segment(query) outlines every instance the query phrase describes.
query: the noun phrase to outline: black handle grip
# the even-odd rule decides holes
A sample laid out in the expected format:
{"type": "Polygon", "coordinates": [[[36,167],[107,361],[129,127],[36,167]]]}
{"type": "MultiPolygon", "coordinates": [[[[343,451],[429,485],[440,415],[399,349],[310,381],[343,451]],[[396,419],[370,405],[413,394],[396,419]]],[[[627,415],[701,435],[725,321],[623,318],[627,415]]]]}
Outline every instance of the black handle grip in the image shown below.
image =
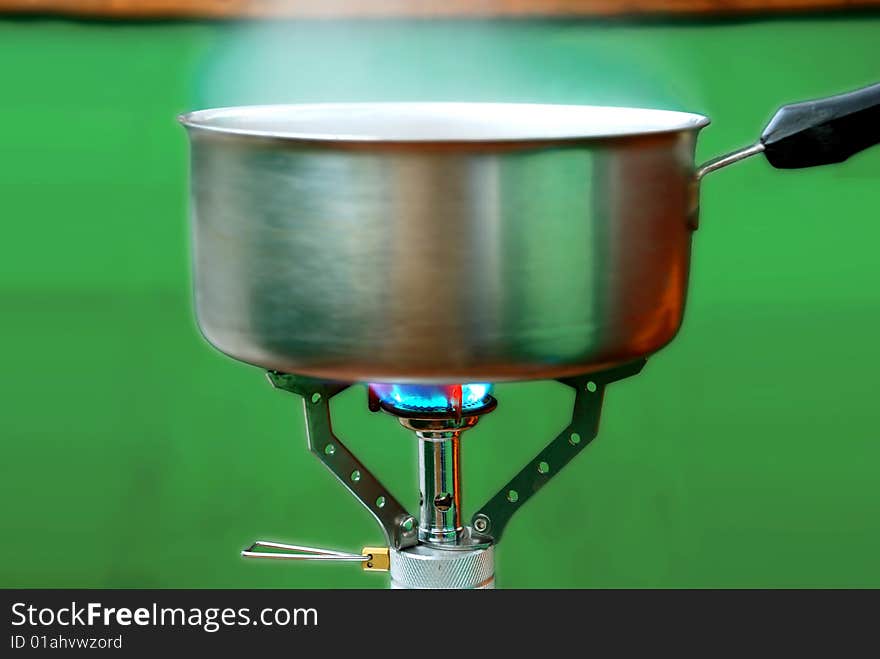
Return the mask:
{"type": "Polygon", "coordinates": [[[802,168],[841,162],[854,154],[880,142],[880,83],[851,92],[822,99],[787,105],[778,110],[762,134],[761,140],[765,148],[764,152],[771,165],[777,168],[802,168]]]}

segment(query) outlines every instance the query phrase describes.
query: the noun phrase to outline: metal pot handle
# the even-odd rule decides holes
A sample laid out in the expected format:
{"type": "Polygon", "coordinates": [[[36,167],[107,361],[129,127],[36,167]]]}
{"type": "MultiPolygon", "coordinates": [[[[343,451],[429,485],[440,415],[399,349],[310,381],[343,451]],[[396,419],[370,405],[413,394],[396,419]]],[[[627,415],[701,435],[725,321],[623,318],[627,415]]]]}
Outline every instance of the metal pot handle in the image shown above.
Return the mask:
{"type": "Polygon", "coordinates": [[[698,180],[709,173],[743,159],[762,152],[773,167],[783,169],[802,168],[842,162],[857,153],[880,142],[880,83],[847,93],[784,106],[777,111],[756,144],[709,161],[698,168],[695,174],[698,180]]]}

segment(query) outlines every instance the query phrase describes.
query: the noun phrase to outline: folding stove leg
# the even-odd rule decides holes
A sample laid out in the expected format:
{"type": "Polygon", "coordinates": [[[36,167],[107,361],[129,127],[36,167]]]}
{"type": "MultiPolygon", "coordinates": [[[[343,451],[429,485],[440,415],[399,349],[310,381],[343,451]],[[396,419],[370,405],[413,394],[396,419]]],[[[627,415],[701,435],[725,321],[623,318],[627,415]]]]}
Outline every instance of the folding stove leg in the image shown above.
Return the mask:
{"type": "Polygon", "coordinates": [[[571,424],[540,452],[472,517],[471,525],[476,534],[490,539],[497,544],[512,516],[518,510],[557,473],[597,436],[604,391],[607,384],[638,374],[646,363],[645,358],[610,370],[558,380],[562,383],[575,389],[576,393],[571,424]]]}
{"type": "Polygon", "coordinates": [[[413,546],[418,542],[418,526],[416,521],[359,460],[345,446],[333,433],[329,405],[331,398],[345,389],[350,385],[330,382],[270,371],[266,374],[270,382],[275,388],[295,393],[302,397],[305,415],[309,449],[369,511],[382,527],[390,547],[397,549],[413,546]]]}

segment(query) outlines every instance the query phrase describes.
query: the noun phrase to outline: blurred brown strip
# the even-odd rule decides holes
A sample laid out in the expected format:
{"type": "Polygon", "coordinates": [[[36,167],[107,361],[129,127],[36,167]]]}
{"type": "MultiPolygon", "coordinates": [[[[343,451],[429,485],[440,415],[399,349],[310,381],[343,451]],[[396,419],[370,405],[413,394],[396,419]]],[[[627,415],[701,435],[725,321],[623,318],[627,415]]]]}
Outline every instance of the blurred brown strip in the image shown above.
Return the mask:
{"type": "Polygon", "coordinates": [[[706,15],[710,14],[731,15],[747,13],[773,13],[880,8],[880,0],[0,0],[0,14],[57,14],[73,16],[131,18],[225,18],[248,17],[334,18],[369,17],[441,17],[543,16],[552,17],[685,14],[706,15]]]}

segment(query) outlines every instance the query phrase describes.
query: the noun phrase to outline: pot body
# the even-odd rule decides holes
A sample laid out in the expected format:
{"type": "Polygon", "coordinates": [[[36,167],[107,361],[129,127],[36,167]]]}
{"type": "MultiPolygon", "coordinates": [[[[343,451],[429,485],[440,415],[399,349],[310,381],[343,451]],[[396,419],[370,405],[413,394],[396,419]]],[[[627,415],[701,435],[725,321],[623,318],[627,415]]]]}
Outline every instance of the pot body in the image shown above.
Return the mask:
{"type": "Polygon", "coordinates": [[[681,323],[687,288],[691,234],[696,225],[696,188],[693,159],[697,128],[652,134],[561,141],[333,144],[192,130],[192,227],[197,320],[206,339],[229,356],[269,369],[345,381],[400,382],[468,382],[550,378],[597,370],[653,353],[672,340],[681,323]]]}

